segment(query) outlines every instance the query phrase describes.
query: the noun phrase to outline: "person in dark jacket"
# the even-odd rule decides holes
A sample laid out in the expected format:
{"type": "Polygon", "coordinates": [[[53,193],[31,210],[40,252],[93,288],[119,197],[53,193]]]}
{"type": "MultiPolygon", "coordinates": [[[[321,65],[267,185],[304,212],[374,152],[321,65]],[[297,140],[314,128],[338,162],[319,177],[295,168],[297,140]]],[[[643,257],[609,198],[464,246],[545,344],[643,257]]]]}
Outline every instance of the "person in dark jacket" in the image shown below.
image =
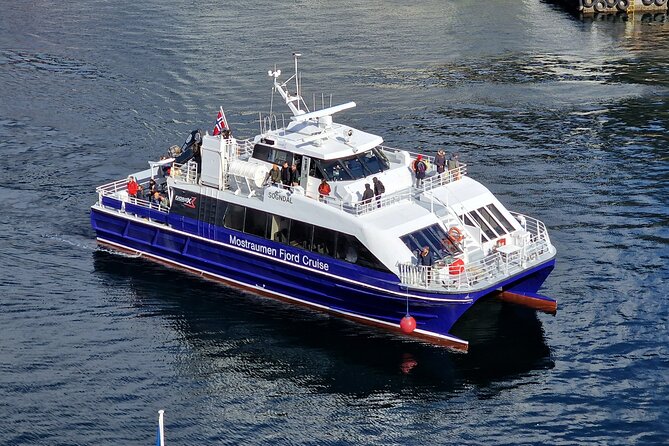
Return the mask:
{"type": "Polygon", "coordinates": [[[298,186],[299,184],[299,173],[297,169],[297,166],[294,162],[291,167],[290,174],[290,178],[291,186],[298,186]]]}
{"type": "Polygon", "coordinates": [[[443,174],[445,171],[447,162],[445,153],[443,149],[440,149],[435,157],[434,161],[435,167],[436,165],[436,170],[439,175],[443,174]]]}
{"type": "Polygon", "coordinates": [[[419,255],[418,259],[419,265],[425,267],[426,277],[427,284],[429,285],[431,281],[432,272],[432,268],[434,261],[434,257],[429,247],[430,246],[424,246],[419,255]]]}
{"type": "Polygon", "coordinates": [[[414,171],[416,179],[416,187],[418,188],[422,184],[422,180],[425,178],[427,167],[426,163],[423,159],[422,155],[418,154],[416,158],[412,165],[412,170],[414,171]]]}
{"type": "Polygon", "coordinates": [[[286,160],[283,164],[281,171],[281,179],[284,186],[284,187],[288,187],[291,186],[291,173],[290,168],[287,161],[286,160]]]}
{"type": "Polygon", "coordinates": [[[382,182],[376,177],[373,178],[374,188],[374,194],[376,198],[377,203],[377,207],[381,208],[381,202],[380,202],[382,193],[385,193],[385,188],[382,182]]]}
{"type": "Polygon", "coordinates": [[[365,191],[363,192],[362,199],[362,203],[366,204],[371,202],[371,201],[374,197],[374,193],[369,183],[365,183],[365,191]]]}

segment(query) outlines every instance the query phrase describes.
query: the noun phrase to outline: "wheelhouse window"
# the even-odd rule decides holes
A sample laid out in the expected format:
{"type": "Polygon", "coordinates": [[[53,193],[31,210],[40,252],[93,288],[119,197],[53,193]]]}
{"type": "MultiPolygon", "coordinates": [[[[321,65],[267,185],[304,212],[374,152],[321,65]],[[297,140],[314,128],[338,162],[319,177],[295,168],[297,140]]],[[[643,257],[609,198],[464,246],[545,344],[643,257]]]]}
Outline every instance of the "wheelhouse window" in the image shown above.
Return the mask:
{"type": "Polygon", "coordinates": [[[272,147],[261,144],[256,144],[254,147],[252,157],[259,160],[271,163],[275,163],[281,166],[284,162],[293,163],[293,153],[282,150],[272,147]]]}
{"type": "Polygon", "coordinates": [[[318,162],[325,178],[330,181],[346,181],[353,180],[354,178],[351,172],[342,164],[341,160],[331,160],[325,161],[318,161],[318,162]]]}
{"type": "Polygon", "coordinates": [[[377,147],[369,151],[344,158],[333,160],[315,160],[314,169],[312,175],[318,178],[324,177],[330,181],[347,181],[360,179],[387,170],[390,166],[389,162],[385,156],[377,147]]]}

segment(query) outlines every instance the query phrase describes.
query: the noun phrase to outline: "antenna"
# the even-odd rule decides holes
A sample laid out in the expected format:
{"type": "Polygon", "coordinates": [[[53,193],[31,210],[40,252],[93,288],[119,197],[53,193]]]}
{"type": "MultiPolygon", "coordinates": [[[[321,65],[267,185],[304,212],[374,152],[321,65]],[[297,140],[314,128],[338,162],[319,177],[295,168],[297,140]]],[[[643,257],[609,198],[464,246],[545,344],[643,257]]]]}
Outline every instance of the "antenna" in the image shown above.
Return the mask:
{"type": "MultiPolygon", "coordinates": [[[[295,52],[293,53],[295,68],[295,75],[296,91],[296,95],[299,99],[300,96],[301,98],[299,85],[298,66],[298,58],[301,57],[301,53],[295,52]]],[[[297,105],[298,111],[300,108],[300,104],[298,99],[297,105]]]]}

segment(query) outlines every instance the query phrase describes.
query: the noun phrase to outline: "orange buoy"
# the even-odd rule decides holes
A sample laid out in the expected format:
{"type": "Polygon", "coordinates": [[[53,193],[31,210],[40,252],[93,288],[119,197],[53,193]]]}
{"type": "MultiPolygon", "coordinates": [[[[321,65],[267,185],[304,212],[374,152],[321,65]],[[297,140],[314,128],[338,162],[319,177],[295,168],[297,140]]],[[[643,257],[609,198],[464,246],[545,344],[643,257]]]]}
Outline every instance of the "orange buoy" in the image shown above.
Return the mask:
{"type": "Polygon", "coordinates": [[[416,323],[415,319],[411,316],[407,314],[406,316],[401,319],[400,323],[400,327],[403,333],[408,334],[412,333],[415,329],[416,327],[416,323]]]}

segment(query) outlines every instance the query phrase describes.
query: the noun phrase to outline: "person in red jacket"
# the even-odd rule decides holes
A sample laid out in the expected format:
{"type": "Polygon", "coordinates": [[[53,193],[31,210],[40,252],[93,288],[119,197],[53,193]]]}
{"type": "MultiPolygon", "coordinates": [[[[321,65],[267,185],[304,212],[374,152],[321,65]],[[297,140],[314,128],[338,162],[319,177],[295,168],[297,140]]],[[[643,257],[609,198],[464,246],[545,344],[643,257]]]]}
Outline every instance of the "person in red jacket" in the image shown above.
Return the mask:
{"type": "Polygon", "coordinates": [[[136,181],[134,177],[130,176],[128,180],[127,187],[128,195],[131,197],[137,198],[137,196],[139,192],[142,188],[136,181]]]}
{"type": "Polygon", "coordinates": [[[331,192],[331,188],[327,182],[325,178],[321,179],[321,183],[318,188],[319,196],[320,199],[322,200],[324,197],[329,196],[330,192],[331,192]]]}

